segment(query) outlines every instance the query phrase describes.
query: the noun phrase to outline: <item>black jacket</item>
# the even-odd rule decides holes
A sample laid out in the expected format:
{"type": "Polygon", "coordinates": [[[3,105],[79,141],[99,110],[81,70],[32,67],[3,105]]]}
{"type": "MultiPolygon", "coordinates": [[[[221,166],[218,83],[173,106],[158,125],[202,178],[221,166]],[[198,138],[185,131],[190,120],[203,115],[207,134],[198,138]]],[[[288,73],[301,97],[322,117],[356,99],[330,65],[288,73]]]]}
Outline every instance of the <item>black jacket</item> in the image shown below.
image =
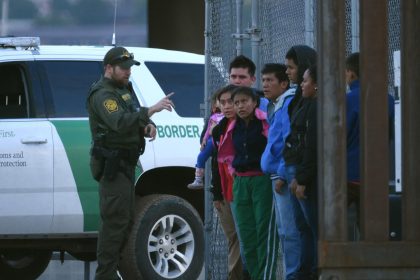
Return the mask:
{"type": "Polygon", "coordinates": [[[221,178],[219,173],[217,155],[218,157],[218,145],[220,138],[226,130],[228,123],[228,118],[223,118],[219,123],[219,124],[214,127],[212,131],[213,144],[215,145],[212,156],[211,165],[212,177],[211,182],[212,186],[211,191],[213,195],[213,201],[222,201],[224,200],[222,192],[221,182],[221,178]]]}
{"type": "Polygon", "coordinates": [[[263,126],[262,121],[256,118],[251,120],[248,125],[241,118],[237,118],[235,127],[233,131],[233,141],[236,153],[232,165],[236,171],[240,172],[255,171],[261,171],[261,156],[264,151],[267,143],[267,138],[262,134],[263,126]]]}
{"type": "Polygon", "coordinates": [[[291,130],[289,135],[286,140],[285,146],[283,153],[284,158],[287,165],[296,165],[296,179],[300,185],[305,185],[307,189],[315,187],[317,178],[317,111],[316,98],[302,98],[290,120],[291,130]]]}

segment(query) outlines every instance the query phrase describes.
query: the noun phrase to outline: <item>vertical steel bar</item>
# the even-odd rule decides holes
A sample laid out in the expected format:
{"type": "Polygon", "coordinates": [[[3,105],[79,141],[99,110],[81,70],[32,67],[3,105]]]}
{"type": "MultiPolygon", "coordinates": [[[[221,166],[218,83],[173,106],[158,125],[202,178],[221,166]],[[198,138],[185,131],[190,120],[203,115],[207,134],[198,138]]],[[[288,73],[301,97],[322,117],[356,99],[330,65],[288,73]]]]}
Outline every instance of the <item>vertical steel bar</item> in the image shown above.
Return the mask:
{"type": "Polygon", "coordinates": [[[389,134],[387,85],[388,75],[388,49],[387,0],[378,0],[376,1],[360,1],[360,28],[361,33],[360,70],[361,89],[360,98],[360,131],[361,161],[361,238],[367,241],[383,241],[388,240],[389,228],[388,205],[389,157],[389,134]]]}
{"type": "Polygon", "coordinates": [[[419,187],[420,179],[420,119],[420,78],[419,80],[420,67],[420,0],[414,1],[401,1],[401,13],[402,17],[401,26],[401,83],[402,87],[401,100],[402,124],[402,166],[403,174],[402,178],[403,198],[403,239],[409,241],[420,241],[420,220],[418,216],[420,212],[420,191],[419,187]]]}
{"type": "Polygon", "coordinates": [[[347,225],[346,220],[347,216],[346,193],[345,183],[346,179],[346,171],[345,167],[346,157],[346,149],[345,138],[346,134],[345,121],[345,96],[344,73],[345,47],[345,7],[344,0],[327,0],[318,2],[317,48],[318,52],[318,83],[319,87],[318,102],[318,160],[319,222],[320,241],[345,241],[347,237],[347,225]]]}
{"type": "MultiPolygon", "coordinates": [[[[205,213],[204,229],[205,233],[205,278],[210,280],[210,272],[212,264],[212,260],[210,252],[211,245],[212,223],[213,214],[212,195],[210,192],[210,184],[211,168],[209,163],[207,162],[205,169],[205,189],[204,193],[205,213]]],[[[209,102],[211,58],[212,54],[211,49],[211,33],[210,29],[211,11],[211,5],[210,0],[205,0],[205,29],[204,33],[205,39],[205,62],[204,81],[205,85],[204,90],[204,98],[205,116],[207,117],[209,114],[209,102]]]]}
{"type": "Polygon", "coordinates": [[[236,46],[236,55],[241,55],[243,52],[243,43],[242,24],[242,19],[243,1],[241,0],[236,0],[236,46]]]}
{"type": "Polygon", "coordinates": [[[314,1],[312,0],[308,0],[304,2],[305,14],[305,44],[311,47],[314,47],[314,12],[313,14],[314,6],[314,1]]]}
{"type": "Polygon", "coordinates": [[[256,82],[255,84],[256,88],[261,88],[260,61],[260,56],[259,56],[261,37],[260,39],[259,18],[259,6],[258,4],[259,0],[252,0],[251,5],[251,20],[252,24],[251,29],[251,43],[252,59],[255,64],[257,68],[255,75],[256,77],[256,82]]]}
{"type": "Polygon", "coordinates": [[[352,52],[358,52],[359,50],[360,40],[359,15],[360,15],[359,8],[359,0],[351,0],[351,27],[352,47],[352,52]]]}

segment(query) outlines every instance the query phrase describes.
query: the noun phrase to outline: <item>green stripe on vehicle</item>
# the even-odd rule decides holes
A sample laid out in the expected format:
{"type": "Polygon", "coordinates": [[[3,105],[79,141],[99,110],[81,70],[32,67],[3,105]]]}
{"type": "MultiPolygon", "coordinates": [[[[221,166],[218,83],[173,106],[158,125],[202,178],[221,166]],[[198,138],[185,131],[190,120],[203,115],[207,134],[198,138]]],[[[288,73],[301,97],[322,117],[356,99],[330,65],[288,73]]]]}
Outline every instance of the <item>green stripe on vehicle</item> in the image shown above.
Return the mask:
{"type": "Polygon", "coordinates": [[[83,211],[84,225],[84,231],[97,231],[99,224],[99,211],[98,184],[92,177],[90,172],[89,163],[90,158],[89,153],[91,138],[88,120],[53,120],[52,123],[55,127],[60,137],[65,149],[73,174],[83,211]]]}

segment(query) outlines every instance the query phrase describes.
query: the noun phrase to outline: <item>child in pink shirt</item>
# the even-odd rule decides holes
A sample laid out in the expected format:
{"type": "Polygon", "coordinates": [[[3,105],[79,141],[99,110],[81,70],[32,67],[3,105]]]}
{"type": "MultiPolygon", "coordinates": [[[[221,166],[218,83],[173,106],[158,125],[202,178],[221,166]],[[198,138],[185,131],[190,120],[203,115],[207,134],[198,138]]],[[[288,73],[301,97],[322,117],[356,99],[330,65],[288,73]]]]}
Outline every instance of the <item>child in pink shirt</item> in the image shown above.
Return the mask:
{"type": "Polygon", "coordinates": [[[204,170],[205,164],[207,160],[211,155],[213,150],[213,145],[211,136],[211,132],[214,126],[218,124],[223,117],[223,113],[220,113],[220,109],[218,106],[217,96],[214,94],[211,99],[212,113],[208,121],[207,128],[202,141],[199,155],[198,155],[197,159],[195,175],[195,180],[191,183],[187,185],[188,188],[196,190],[204,188],[203,176],[204,178],[204,170]]]}

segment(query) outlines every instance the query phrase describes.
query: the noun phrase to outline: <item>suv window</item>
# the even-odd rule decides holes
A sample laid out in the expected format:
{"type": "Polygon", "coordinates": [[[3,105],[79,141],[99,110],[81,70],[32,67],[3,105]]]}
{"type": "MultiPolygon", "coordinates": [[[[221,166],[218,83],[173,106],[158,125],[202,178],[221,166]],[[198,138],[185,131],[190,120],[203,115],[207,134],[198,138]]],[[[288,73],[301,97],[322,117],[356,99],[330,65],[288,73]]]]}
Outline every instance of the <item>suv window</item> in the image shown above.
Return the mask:
{"type": "Polygon", "coordinates": [[[167,94],[171,92],[175,92],[175,95],[171,98],[174,102],[176,107],[176,112],[183,117],[200,117],[200,103],[203,103],[204,99],[204,64],[173,63],[158,62],[144,62],[157,81],[164,92],[167,94]]]}
{"type": "Polygon", "coordinates": [[[27,109],[27,100],[25,88],[24,83],[24,77],[22,69],[17,65],[12,64],[8,65],[0,65],[0,83],[1,87],[0,94],[0,118],[25,118],[28,116],[27,109]]]}
{"type": "Polygon", "coordinates": [[[50,112],[52,117],[87,117],[88,115],[86,109],[86,100],[89,89],[92,84],[99,79],[103,71],[102,63],[98,61],[41,61],[42,64],[48,78],[48,83],[51,95],[53,110],[50,112]]]}

